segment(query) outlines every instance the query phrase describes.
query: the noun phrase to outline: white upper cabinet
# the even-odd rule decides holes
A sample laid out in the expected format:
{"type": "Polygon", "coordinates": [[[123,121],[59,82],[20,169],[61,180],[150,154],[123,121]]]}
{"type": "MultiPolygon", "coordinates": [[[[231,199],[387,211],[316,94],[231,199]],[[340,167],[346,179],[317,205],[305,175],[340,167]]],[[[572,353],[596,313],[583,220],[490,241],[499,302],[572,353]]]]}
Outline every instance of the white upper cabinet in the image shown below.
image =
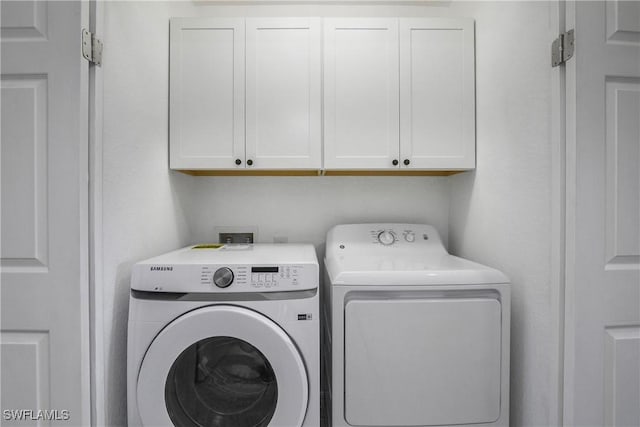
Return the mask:
{"type": "Polygon", "coordinates": [[[313,170],[448,171],[475,168],[475,77],[474,22],[470,19],[424,18],[324,18],[297,18],[174,18],[170,25],[170,168],[186,170],[266,170],[313,170]]]}
{"type": "Polygon", "coordinates": [[[321,169],[321,57],[320,18],[247,18],[246,23],[246,161],[253,169],[321,169]]]}
{"type": "Polygon", "coordinates": [[[475,167],[475,72],[474,49],[474,24],[472,19],[407,19],[401,18],[399,22],[400,40],[400,147],[401,167],[420,169],[469,169],[475,167]]]}
{"type": "Polygon", "coordinates": [[[171,20],[170,73],[170,167],[176,169],[320,169],[322,160],[321,121],[321,43],[319,18],[256,18],[246,19],[181,18],[171,20]]]}
{"type": "Polygon", "coordinates": [[[245,66],[244,19],[192,18],[171,19],[170,28],[170,167],[176,169],[192,169],[235,168],[238,159],[244,167],[245,147],[244,93],[245,81],[244,74],[245,66]]]}
{"type": "Polygon", "coordinates": [[[350,19],[346,18],[325,20],[324,121],[324,165],[325,169],[457,170],[475,168],[475,81],[474,20],[433,18],[350,19]]]}
{"type": "Polygon", "coordinates": [[[345,18],[341,19],[324,19],[324,168],[329,169],[382,169],[391,167],[399,159],[399,83],[398,18],[382,18],[360,19],[345,18]]]}

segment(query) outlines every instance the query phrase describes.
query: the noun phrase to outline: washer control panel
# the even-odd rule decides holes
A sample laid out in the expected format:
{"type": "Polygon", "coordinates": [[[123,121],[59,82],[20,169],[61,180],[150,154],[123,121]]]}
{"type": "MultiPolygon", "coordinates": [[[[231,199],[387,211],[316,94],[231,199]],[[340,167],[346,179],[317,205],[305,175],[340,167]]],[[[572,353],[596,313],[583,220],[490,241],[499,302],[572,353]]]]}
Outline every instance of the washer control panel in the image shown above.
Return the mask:
{"type": "Polygon", "coordinates": [[[208,265],[177,265],[167,266],[160,270],[156,270],[146,273],[153,285],[149,290],[159,292],[176,292],[179,288],[185,292],[276,292],[315,289],[318,284],[318,267],[314,264],[247,265],[208,265]]]}
{"type": "Polygon", "coordinates": [[[317,289],[319,281],[319,268],[315,248],[310,244],[253,244],[249,245],[202,245],[190,246],[137,263],[132,270],[132,289],[140,291],[183,293],[209,293],[276,292],[297,291],[317,289]]]}
{"type": "Polygon", "coordinates": [[[225,289],[229,291],[250,290],[269,290],[278,291],[295,290],[301,288],[300,284],[308,275],[307,270],[309,266],[303,265],[259,265],[211,266],[205,265],[201,267],[200,283],[203,285],[225,289]]]}
{"type": "Polygon", "coordinates": [[[299,271],[305,267],[298,265],[281,265],[283,266],[260,267],[251,267],[251,278],[250,283],[253,288],[269,288],[283,286],[289,286],[294,287],[299,285],[300,277],[299,271]]]}

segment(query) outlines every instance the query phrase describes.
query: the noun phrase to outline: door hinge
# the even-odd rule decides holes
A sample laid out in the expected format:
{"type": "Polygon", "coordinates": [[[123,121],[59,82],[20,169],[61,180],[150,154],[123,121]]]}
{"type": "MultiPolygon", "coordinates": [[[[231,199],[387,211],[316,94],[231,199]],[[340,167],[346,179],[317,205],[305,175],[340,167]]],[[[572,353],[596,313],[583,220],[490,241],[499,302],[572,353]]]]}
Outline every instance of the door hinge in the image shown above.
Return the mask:
{"type": "Polygon", "coordinates": [[[99,66],[101,65],[102,57],[103,43],[94,34],[84,28],[82,31],[82,51],[83,57],[89,61],[89,62],[99,66]]]}
{"type": "Polygon", "coordinates": [[[574,30],[572,29],[562,34],[556,39],[553,41],[551,51],[552,67],[555,67],[565,63],[573,56],[574,52],[574,30]]]}

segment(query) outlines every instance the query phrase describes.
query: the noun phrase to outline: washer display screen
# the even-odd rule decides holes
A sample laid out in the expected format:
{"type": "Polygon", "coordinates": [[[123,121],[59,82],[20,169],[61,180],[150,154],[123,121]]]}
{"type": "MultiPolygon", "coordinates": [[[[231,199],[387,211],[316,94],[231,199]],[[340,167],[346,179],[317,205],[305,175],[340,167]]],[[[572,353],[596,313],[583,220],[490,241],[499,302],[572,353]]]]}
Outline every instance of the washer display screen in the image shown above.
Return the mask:
{"type": "Polygon", "coordinates": [[[274,372],[269,362],[259,350],[245,341],[231,337],[211,337],[197,342],[185,349],[175,361],[170,369],[165,386],[165,401],[169,415],[174,425],[180,427],[264,427],[268,425],[274,413],[277,403],[278,387],[274,372]]]}

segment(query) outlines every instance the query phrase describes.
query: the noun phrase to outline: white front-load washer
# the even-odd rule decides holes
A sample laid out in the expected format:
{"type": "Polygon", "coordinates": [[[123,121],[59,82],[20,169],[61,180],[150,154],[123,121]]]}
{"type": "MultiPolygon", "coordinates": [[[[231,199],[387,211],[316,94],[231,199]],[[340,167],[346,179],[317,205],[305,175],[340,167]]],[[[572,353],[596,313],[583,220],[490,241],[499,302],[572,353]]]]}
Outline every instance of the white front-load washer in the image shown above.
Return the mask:
{"type": "Polygon", "coordinates": [[[460,425],[509,426],[509,363],[510,287],[507,277],[497,270],[447,254],[435,228],[427,225],[405,224],[359,224],[337,226],[329,231],[326,244],[325,309],[324,345],[325,381],[331,407],[333,426],[449,426],[460,425]]]}
{"type": "Polygon", "coordinates": [[[318,263],[313,245],[277,244],[253,244],[249,245],[205,245],[188,247],[138,263],[134,266],[132,274],[128,330],[128,426],[225,427],[316,427],[320,424],[318,263]]]}

